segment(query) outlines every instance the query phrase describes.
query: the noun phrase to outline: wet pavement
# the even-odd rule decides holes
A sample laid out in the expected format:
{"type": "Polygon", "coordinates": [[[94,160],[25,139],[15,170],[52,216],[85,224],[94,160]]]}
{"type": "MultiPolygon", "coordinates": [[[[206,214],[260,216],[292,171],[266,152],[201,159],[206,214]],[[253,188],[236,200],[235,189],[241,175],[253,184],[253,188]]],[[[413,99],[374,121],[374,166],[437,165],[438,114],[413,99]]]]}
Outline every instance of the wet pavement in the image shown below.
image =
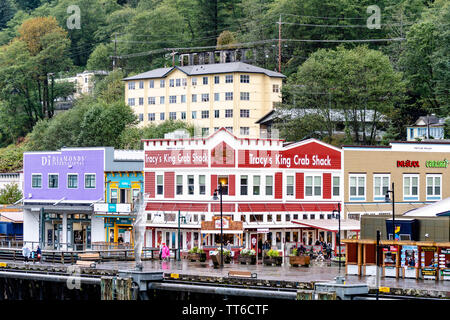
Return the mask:
{"type": "MultiPolygon", "coordinates": [[[[234,270],[249,271],[253,273],[257,273],[257,278],[267,280],[278,280],[304,282],[317,281],[333,281],[335,277],[339,275],[339,268],[337,264],[328,262],[314,262],[308,267],[291,267],[288,263],[281,266],[267,266],[262,264],[252,265],[245,265],[237,263],[225,264],[223,268],[215,269],[210,259],[203,263],[199,262],[191,262],[185,259],[178,261],[172,259],[169,261],[151,260],[147,261],[143,261],[143,271],[161,271],[165,273],[175,273],[205,276],[226,277],[230,270],[234,270]]],[[[380,278],[380,286],[394,288],[407,288],[433,290],[446,291],[450,291],[450,281],[419,280],[409,279],[380,278]]],[[[116,261],[97,264],[97,269],[109,269],[126,270],[133,269],[135,265],[135,261],[116,261]]],[[[371,288],[375,286],[375,277],[371,276],[364,277],[345,275],[345,266],[341,266],[341,275],[345,276],[347,283],[367,283],[371,288]]]]}

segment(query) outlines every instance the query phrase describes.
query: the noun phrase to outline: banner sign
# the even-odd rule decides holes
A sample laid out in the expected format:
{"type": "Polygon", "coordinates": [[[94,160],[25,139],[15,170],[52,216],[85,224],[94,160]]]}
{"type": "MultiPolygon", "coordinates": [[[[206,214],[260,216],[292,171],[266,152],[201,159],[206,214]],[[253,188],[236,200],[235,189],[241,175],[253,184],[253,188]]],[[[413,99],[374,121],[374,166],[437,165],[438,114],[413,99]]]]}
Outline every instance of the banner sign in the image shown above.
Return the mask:
{"type": "Polygon", "coordinates": [[[208,167],[209,157],[207,150],[162,150],[160,151],[145,151],[145,168],[160,167],[164,168],[173,167],[208,167]]]}

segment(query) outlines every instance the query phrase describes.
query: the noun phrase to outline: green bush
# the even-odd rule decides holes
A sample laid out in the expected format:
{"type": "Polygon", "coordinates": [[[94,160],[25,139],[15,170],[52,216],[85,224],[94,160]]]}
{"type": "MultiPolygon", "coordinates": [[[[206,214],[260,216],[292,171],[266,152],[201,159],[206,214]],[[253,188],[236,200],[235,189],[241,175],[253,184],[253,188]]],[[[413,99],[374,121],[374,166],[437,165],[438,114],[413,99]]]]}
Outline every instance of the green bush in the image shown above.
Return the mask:
{"type": "Polygon", "coordinates": [[[278,250],[269,249],[271,250],[267,251],[267,256],[272,257],[279,257],[279,253],[278,250]]]}

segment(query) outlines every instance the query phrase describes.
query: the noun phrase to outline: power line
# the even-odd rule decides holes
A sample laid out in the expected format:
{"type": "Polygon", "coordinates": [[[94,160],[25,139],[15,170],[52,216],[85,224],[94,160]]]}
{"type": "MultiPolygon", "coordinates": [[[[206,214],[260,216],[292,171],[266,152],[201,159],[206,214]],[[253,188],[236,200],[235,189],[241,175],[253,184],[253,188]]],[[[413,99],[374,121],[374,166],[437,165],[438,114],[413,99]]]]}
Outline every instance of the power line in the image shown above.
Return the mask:
{"type": "MultiPolygon", "coordinates": [[[[405,38],[387,38],[385,39],[364,39],[344,40],[331,40],[307,39],[281,39],[281,41],[292,42],[315,42],[322,43],[320,42],[331,43],[357,43],[374,42],[378,42],[399,41],[404,41],[407,39],[405,38]]],[[[279,41],[276,39],[272,40],[275,41],[279,41]]]]}
{"type": "MultiPolygon", "coordinates": [[[[307,24],[297,23],[285,22],[281,22],[281,24],[294,25],[312,27],[321,27],[340,28],[367,28],[367,25],[333,25],[313,24],[307,24]]],[[[380,24],[380,26],[398,26],[413,25],[411,24],[403,24],[399,23],[397,24],[380,24]]],[[[277,24],[280,22],[276,22],[277,24]]]]}
{"type": "Polygon", "coordinates": [[[357,17],[323,17],[317,16],[299,15],[285,13],[281,13],[281,15],[292,16],[310,18],[319,19],[342,20],[367,20],[367,18],[357,17]]]}

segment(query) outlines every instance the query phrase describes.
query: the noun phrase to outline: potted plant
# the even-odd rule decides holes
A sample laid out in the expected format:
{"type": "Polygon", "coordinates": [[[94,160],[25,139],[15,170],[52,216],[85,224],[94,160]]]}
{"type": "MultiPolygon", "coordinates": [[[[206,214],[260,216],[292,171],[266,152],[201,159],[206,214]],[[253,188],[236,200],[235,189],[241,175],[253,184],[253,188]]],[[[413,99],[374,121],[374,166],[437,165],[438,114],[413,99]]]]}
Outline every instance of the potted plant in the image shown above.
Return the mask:
{"type": "Polygon", "coordinates": [[[197,247],[193,247],[192,249],[188,251],[187,259],[188,259],[193,262],[195,261],[199,261],[202,262],[206,261],[206,253],[202,250],[204,249],[200,249],[197,247]]]}
{"type": "Polygon", "coordinates": [[[252,264],[256,264],[256,251],[252,249],[241,249],[239,257],[239,259],[238,259],[241,264],[248,264],[246,263],[252,264]]]}
{"type": "Polygon", "coordinates": [[[267,265],[271,265],[274,264],[278,266],[281,266],[282,262],[282,258],[280,255],[279,251],[271,249],[267,251],[263,258],[263,263],[267,265]]]}
{"type": "MultiPolygon", "coordinates": [[[[214,265],[214,267],[216,267],[221,264],[220,263],[221,257],[220,248],[211,253],[210,255],[214,265]]],[[[231,251],[224,248],[223,251],[223,255],[224,263],[230,263],[231,261],[231,251]]]]}
{"type": "Polygon", "coordinates": [[[305,254],[301,254],[300,251],[299,252],[297,248],[294,248],[292,253],[289,257],[289,261],[290,265],[296,267],[300,265],[300,266],[304,266],[308,267],[310,263],[310,256],[305,254]]]}

